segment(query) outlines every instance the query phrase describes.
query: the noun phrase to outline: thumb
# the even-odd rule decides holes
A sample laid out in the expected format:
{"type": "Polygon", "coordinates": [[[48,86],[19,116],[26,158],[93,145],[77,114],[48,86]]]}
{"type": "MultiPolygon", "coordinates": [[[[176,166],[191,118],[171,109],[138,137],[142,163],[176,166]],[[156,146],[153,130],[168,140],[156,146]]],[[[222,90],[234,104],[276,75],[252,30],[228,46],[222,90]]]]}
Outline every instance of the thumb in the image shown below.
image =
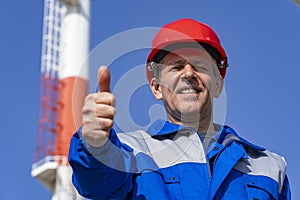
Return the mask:
{"type": "Polygon", "coordinates": [[[105,66],[101,66],[100,68],[99,66],[98,73],[98,85],[100,92],[110,92],[110,74],[109,69],[105,66]]]}

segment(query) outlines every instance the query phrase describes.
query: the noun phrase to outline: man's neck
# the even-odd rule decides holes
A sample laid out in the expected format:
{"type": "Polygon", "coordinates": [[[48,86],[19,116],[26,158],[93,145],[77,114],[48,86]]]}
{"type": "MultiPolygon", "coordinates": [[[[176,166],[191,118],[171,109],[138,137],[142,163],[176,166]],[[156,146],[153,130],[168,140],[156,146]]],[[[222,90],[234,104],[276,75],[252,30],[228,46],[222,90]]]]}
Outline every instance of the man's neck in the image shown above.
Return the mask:
{"type": "Polygon", "coordinates": [[[169,118],[168,121],[172,123],[181,125],[189,127],[192,127],[198,131],[202,136],[202,132],[204,134],[209,133],[213,134],[218,132],[220,128],[218,127],[221,127],[213,123],[213,121],[212,117],[201,117],[202,120],[196,121],[195,122],[190,120],[183,120],[183,119],[180,121],[172,119],[174,118],[169,118]]]}
{"type": "Polygon", "coordinates": [[[220,131],[220,125],[214,124],[211,119],[211,121],[207,122],[202,122],[204,121],[197,123],[185,123],[181,125],[192,127],[195,128],[202,136],[202,134],[207,135],[208,132],[210,135],[214,135],[216,133],[220,131]]]}

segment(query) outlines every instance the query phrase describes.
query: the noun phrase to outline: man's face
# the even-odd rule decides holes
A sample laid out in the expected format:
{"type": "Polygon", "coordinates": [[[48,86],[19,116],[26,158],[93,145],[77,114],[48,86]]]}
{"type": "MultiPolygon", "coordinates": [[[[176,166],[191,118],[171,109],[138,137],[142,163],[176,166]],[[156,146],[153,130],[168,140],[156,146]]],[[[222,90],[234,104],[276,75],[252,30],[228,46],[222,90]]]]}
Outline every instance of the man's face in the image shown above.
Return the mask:
{"type": "Polygon", "coordinates": [[[191,123],[199,122],[200,116],[205,117],[211,117],[212,101],[214,97],[218,97],[221,92],[223,84],[223,79],[219,74],[215,62],[205,50],[192,48],[182,48],[169,53],[163,58],[160,64],[162,64],[162,68],[158,79],[154,79],[151,83],[151,87],[156,99],[162,99],[164,103],[169,119],[174,122],[180,122],[187,121],[191,123]]]}

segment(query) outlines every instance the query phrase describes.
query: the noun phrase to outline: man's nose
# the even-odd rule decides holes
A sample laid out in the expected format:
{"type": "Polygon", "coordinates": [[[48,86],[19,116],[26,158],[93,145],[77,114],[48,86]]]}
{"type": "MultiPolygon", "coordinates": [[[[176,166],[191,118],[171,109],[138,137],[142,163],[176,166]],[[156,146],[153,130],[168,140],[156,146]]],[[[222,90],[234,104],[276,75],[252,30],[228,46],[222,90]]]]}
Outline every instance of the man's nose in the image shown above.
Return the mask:
{"type": "Polygon", "coordinates": [[[193,66],[190,64],[186,64],[184,67],[182,74],[182,78],[189,79],[195,78],[195,72],[193,66]]]}

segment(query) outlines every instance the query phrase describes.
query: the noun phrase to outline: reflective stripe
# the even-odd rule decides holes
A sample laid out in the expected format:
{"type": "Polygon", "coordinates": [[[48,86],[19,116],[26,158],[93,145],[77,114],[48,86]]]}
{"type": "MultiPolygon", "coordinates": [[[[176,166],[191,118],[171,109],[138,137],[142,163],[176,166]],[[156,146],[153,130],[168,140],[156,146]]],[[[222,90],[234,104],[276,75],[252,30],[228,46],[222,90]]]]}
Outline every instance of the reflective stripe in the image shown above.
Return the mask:
{"type": "Polygon", "coordinates": [[[267,150],[263,151],[256,151],[249,149],[247,149],[247,155],[250,157],[247,159],[241,159],[238,163],[234,168],[235,169],[247,174],[261,176],[266,176],[271,178],[277,182],[279,186],[278,191],[280,194],[281,192],[286,171],[286,163],[283,157],[280,156],[267,150]]]}
{"type": "Polygon", "coordinates": [[[181,163],[189,162],[202,163],[206,163],[206,154],[204,148],[200,139],[197,133],[193,130],[187,129],[180,130],[177,134],[171,135],[168,137],[164,136],[163,138],[155,137],[151,137],[147,132],[143,131],[138,131],[130,133],[126,133],[117,134],[121,142],[133,147],[134,147],[134,155],[141,154],[145,154],[153,159],[156,164],[158,168],[163,168],[172,166],[181,163]]]}

